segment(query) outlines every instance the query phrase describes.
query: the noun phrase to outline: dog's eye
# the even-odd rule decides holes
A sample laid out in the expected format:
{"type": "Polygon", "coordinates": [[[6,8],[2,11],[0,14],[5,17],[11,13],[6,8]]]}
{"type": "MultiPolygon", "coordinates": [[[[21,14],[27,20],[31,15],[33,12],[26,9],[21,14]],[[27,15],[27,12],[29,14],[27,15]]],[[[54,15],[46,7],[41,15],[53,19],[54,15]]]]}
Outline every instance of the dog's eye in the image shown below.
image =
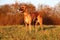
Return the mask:
{"type": "Polygon", "coordinates": [[[23,6],[22,8],[24,8],[23,6]]]}

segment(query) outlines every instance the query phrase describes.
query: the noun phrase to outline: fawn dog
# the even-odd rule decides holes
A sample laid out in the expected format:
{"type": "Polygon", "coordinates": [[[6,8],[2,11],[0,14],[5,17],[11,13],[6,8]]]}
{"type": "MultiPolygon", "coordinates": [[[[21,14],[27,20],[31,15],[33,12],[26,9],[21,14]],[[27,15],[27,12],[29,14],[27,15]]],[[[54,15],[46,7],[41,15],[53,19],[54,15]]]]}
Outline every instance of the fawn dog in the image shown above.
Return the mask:
{"type": "Polygon", "coordinates": [[[29,24],[29,29],[31,33],[31,24],[32,20],[33,20],[37,19],[35,25],[35,29],[37,33],[37,26],[36,26],[38,22],[40,25],[41,29],[43,29],[42,24],[43,26],[43,22],[41,21],[43,21],[42,17],[39,12],[37,12],[29,13],[26,6],[22,6],[21,8],[23,11],[24,17],[24,21],[26,28],[26,32],[28,28],[27,24],[29,24]]]}

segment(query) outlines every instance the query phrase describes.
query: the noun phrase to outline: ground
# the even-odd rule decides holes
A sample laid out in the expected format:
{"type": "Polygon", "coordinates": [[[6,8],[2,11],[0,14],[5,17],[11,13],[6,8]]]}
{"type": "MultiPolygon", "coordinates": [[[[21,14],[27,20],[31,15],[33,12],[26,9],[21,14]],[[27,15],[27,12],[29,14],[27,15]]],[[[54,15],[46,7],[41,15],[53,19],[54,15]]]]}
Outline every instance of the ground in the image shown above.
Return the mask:
{"type": "Polygon", "coordinates": [[[32,25],[32,32],[31,33],[27,32],[26,31],[25,26],[23,25],[14,25],[10,26],[0,26],[0,40],[60,40],[60,26],[58,25],[43,25],[44,29],[42,32],[39,26],[36,27],[38,27],[38,31],[35,33],[34,27],[32,25]]]}

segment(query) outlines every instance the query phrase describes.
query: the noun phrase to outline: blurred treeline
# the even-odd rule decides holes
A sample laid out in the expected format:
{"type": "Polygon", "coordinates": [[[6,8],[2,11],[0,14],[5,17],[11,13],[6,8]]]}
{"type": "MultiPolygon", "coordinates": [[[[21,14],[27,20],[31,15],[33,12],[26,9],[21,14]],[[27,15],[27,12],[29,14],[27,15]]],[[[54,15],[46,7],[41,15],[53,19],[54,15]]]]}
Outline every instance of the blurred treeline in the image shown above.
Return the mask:
{"type": "Polygon", "coordinates": [[[28,4],[26,3],[17,3],[13,4],[9,4],[3,5],[1,6],[0,4],[0,25],[15,25],[24,24],[23,18],[24,20],[23,16],[24,18],[23,13],[20,12],[20,7],[23,5],[27,6],[28,11],[32,13],[35,11],[39,12],[42,16],[43,18],[43,24],[49,24],[53,25],[51,24],[57,25],[55,24],[60,24],[60,3],[57,4],[53,7],[52,7],[48,5],[42,5],[44,4],[38,5],[38,8],[36,8],[33,4],[29,3],[28,4]]]}

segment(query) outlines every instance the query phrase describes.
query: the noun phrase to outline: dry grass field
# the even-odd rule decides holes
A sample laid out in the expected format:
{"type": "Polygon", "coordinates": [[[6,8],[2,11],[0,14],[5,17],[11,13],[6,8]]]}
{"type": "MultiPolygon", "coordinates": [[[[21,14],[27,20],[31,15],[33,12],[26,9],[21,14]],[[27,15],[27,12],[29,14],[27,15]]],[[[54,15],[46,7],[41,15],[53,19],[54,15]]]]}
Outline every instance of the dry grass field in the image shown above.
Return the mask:
{"type": "Polygon", "coordinates": [[[45,30],[41,31],[39,26],[37,26],[38,28],[38,32],[35,33],[34,27],[32,25],[32,32],[31,33],[27,32],[26,31],[25,26],[23,25],[13,25],[11,26],[0,26],[0,40],[60,40],[60,26],[58,25],[43,25],[44,29],[45,30]]]}

